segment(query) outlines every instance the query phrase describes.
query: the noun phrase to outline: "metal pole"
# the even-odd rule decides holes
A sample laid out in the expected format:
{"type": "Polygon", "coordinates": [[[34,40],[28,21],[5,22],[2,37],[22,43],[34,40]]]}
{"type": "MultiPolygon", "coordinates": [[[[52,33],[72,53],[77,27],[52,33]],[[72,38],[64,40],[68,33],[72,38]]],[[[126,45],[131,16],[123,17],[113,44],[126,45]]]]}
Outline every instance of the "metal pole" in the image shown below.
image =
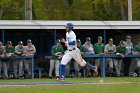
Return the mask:
{"type": "MultiPolygon", "coordinates": [[[[102,58],[102,77],[105,78],[106,68],[105,70],[106,65],[105,67],[106,62],[105,55],[103,55],[102,58]]],[[[106,45],[106,30],[104,28],[104,45],[106,45]]]]}
{"type": "Polygon", "coordinates": [[[34,55],[32,58],[32,79],[34,79],[34,55]]]}
{"type": "Polygon", "coordinates": [[[56,42],[56,28],[54,31],[54,45],[56,42]]]}
{"type": "Polygon", "coordinates": [[[104,28],[104,45],[106,45],[106,30],[104,28]]]}
{"type": "Polygon", "coordinates": [[[128,21],[132,21],[132,0],[128,0],[128,21]]]}
{"type": "Polygon", "coordinates": [[[2,40],[3,46],[5,41],[5,36],[4,29],[2,31],[2,40]]]}
{"type": "Polygon", "coordinates": [[[106,61],[105,55],[103,55],[102,58],[102,77],[105,78],[106,68],[105,69],[106,65],[105,67],[106,61]]]}

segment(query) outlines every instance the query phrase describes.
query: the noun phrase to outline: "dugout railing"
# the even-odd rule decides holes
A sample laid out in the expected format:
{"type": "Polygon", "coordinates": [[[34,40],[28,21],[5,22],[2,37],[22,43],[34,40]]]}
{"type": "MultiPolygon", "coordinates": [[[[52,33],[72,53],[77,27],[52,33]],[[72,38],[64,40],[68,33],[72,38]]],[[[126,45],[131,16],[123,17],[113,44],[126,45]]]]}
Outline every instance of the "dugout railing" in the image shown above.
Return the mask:
{"type": "MultiPolygon", "coordinates": [[[[113,54],[86,54],[82,56],[84,57],[82,58],[101,58],[102,60],[102,69],[101,67],[102,71],[102,77],[105,78],[106,74],[106,58],[123,58],[119,55],[113,54]]],[[[34,79],[34,70],[36,70],[35,66],[34,65],[34,56],[12,56],[8,57],[0,57],[0,59],[22,59],[20,58],[28,59],[32,59],[32,68],[31,71],[32,69],[32,74],[31,78],[34,79]]],[[[124,58],[140,58],[140,55],[138,54],[126,54],[125,53],[124,58]]]]}
{"type": "MultiPolygon", "coordinates": [[[[102,69],[101,67],[102,71],[102,77],[105,78],[106,74],[106,58],[123,58],[119,55],[113,54],[92,54],[88,55],[90,54],[86,54],[82,56],[84,57],[82,58],[102,58],[102,69]]],[[[140,55],[138,54],[126,54],[125,53],[124,58],[140,58],[140,55]]],[[[128,69],[129,69],[129,68],[128,67],[128,69]]]]}
{"type": "Polygon", "coordinates": [[[34,56],[12,56],[8,57],[4,56],[6,57],[0,57],[0,59],[16,59],[14,60],[19,59],[24,59],[22,58],[27,59],[31,59],[32,61],[32,67],[31,71],[32,75],[31,78],[34,79],[34,68],[35,70],[34,65],[34,56]]]}

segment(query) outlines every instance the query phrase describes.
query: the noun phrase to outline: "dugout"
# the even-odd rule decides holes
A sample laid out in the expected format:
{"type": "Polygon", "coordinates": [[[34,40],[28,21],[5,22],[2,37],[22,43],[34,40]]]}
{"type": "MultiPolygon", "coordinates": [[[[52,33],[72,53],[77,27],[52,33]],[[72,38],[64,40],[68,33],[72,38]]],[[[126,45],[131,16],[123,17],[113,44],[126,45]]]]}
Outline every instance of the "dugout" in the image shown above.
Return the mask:
{"type": "Polygon", "coordinates": [[[84,43],[87,36],[90,37],[91,37],[93,45],[97,40],[97,38],[100,34],[103,37],[104,41],[104,43],[107,43],[108,39],[108,38],[112,37],[114,39],[114,43],[117,45],[118,44],[120,40],[125,40],[125,36],[127,35],[131,35],[133,39],[131,40],[135,43],[136,39],[140,38],[139,37],[140,31],[140,22],[138,21],[27,21],[19,20],[15,21],[9,20],[1,20],[0,23],[0,34],[1,38],[0,39],[3,43],[4,44],[6,44],[7,41],[10,40],[13,42],[13,45],[17,45],[18,41],[20,40],[24,41],[24,45],[26,45],[26,40],[30,38],[33,42],[35,45],[37,49],[37,54],[42,55],[49,55],[51,46],[55,44],[55,40],[58,38],[66,37],[65,36],[65,29],[64,25],[68,22],[72,22],[74,25],[74,30],[77,35],[77,39],[81,39],[82,43],[84,43]]]}
{"type": "MultiPolygon", "coordinates": [[[[0,23],[0,34],[1,38],[0,39],[3,43],[5,45],[8,40],[12,41],[14,46],[17,45],[18,41],[22,40],[24,43],[25,46],[26,44],[26,40],[28,39],[32,39],[34,45],[36,46],[37,52],[35,56],[35,61],[38,60],[38,59],[42,61],[45,57],[46,55],[50,55],[51,45],[52,47],[55,43],[55,40],[59,38],[65,37],[65,29],[64,25],[68,22],[72,22],[74,25],[74,30],[77,35],[77,39],[81,39],[83,45],[86,37],[91,37],[92,41],[92,45],[93,44],[97,42],[97,38],[99,35],[103,37],[103,41],[105,44],[107,43],[109,38],[112,37],[114,40],[114,44],[117,46],[120,40],[125,40],[125,36],[127,35],[131,35],[133,39],[131,40],[134,42],[134,46],[136,44],[136,40],[139,39],[140,35],[140,22],[138,21],[38,21],[32,20],[27,21],[21,20],[1,20],[0,23]]],[[[37,63],[39,61],[35,62],[37,63]]]]}

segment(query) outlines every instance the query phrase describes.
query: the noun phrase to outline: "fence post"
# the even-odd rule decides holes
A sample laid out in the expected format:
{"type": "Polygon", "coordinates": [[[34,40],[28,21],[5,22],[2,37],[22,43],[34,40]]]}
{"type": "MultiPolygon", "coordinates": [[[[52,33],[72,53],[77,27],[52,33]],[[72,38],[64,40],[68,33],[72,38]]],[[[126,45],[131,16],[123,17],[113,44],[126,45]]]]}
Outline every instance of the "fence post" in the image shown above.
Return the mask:
{"type": "Polygon", "coordinates": [[[3,28],[2,33],[2,42],[4,46],[5,40],[5,32],[3,28]]]}

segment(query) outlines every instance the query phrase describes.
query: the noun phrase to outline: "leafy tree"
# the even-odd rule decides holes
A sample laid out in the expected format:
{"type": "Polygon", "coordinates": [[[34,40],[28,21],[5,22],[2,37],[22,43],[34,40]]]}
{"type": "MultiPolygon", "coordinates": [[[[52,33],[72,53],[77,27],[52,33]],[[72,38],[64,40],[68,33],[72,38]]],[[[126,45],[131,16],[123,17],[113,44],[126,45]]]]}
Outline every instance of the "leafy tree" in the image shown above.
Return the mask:
{"type": "MultiPolygon", "coordinates": [[[[128,8],[128,0],[32,0],[33,4],[33,19],[36,20],[127,20],[128,18],[128,12],[127,14],[128,8]]],[[[25,0],[0,0],[0,19],[11,20],[24,20],[25,18],[25,0]]],[[[140,20],[140,1],[138,0],[132,0],[133,2],[133,20],[140,20]]]]}
{"type": "Polygon", "coordinates": [[[0,19],[11,20],[24,19],[24,0],[1,0],[0,3],[0,19]]]}

